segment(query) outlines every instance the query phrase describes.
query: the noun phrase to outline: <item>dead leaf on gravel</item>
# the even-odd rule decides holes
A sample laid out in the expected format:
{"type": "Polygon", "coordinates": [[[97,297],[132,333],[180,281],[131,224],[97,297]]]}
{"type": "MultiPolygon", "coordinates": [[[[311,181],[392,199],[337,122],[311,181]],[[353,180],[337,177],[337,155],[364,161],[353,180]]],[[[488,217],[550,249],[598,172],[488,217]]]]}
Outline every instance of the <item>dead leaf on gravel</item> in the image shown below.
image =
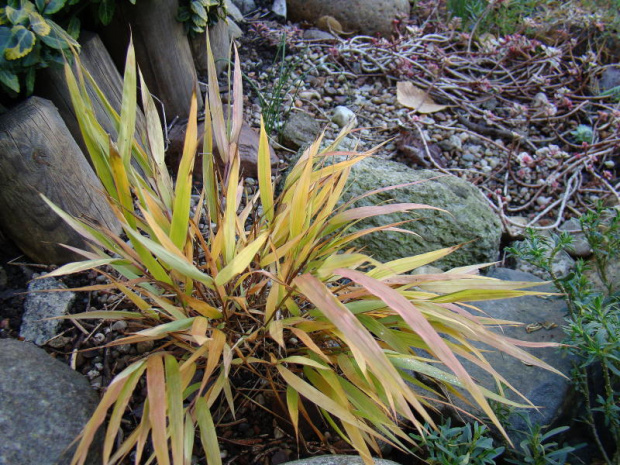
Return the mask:
{"type": "Polygon", "coordinates": [[[447,108],[447,105],[440,105],[435,103],[427,93],[427,92],[415,86],[408,81],[397,82],[397,99],[400,104],[408,108],[414,109],[416,112],[424,114],[437,112],[447,108]]]}

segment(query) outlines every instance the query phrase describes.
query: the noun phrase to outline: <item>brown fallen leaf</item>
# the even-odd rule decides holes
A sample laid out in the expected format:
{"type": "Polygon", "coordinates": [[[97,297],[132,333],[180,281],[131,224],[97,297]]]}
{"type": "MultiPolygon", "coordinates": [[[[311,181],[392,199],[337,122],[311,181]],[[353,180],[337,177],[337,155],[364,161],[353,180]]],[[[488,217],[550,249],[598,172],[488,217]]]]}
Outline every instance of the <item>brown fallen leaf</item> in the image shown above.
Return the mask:
{"type": "Polygon", "coordinates": [[[445,109],[448,105],[440,105],[435,103],[427,93],[427,92],[415,86],[410,81],[402,81],[397,83],[397,99],[400,104],[408,108],[414,109],[416,112],[424,114],[437,112],[445,109]]]}

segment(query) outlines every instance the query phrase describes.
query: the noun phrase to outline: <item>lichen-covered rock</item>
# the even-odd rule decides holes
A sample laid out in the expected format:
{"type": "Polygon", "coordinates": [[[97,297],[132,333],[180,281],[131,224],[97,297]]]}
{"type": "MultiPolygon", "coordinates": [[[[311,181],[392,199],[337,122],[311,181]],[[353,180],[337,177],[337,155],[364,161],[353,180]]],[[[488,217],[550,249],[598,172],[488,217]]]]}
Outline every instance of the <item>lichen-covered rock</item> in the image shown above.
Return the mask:
{"type": "Polygon", "coordinates": [[[410,0],[288,0],[288,9],[289,19],[296,21],[308,21],[316,23],[321,18],[325,16],[331,16],[339,22],[344,32],[354,32],[372,36],[378,33],[385,36],[389,36],[394,33],[394,21],[410,15],[410,0]]]}
{"type": "Polygon", "coordinates": [[[417,203],[445,209],[448,213],[432,210],[417,210],[407,213],[378,216],[364,221],[357,226],[377,226],[405,220],[420,219],[400,226],[419,235],[384,231],[370,234],[357,241],[356,246],[364,247],[366,253],[381,261],[386,261],[427,252],[450,246],[469,243],[457,251],[434,264],[444,269],[498,260],[501,231],[501,223],[477,188],[471,184],[459,178],[441,175],[429,170],[414,170],[402,164],[380,159],[368,158],[353,167],[345,196],[345,200],[378,188],[420,181],[418,184],[385,192],[365,198],[354,206],[378,205],[387,201],[417,203]]]}
{"type": "MultiPolygon", "coordinates": [[[[71,460],[72,442],[81,431],[97,406],[98,398],[85,378],[32,344],[8,339],[0,340],[0,439],[0,465],[68,465],[71,460]]],[[[97,452],[101,447],[101,436],[97,435],[87,465],[102,464],[101,456],[97,452]]]]}

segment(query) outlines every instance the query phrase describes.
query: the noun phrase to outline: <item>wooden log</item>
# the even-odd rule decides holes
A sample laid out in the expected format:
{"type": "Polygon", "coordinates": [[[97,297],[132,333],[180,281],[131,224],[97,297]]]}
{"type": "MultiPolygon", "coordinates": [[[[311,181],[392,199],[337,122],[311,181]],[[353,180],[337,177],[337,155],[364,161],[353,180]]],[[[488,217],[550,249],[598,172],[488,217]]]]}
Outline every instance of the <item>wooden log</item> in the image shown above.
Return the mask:
{"type": "Polygon", "coordinates": [[[113,22],[108,26],[101,29],[100,34],[117,66],[122,66],[131,34],[133,39],[137,60],[150,92],[158,98],[164,106],[167,125],[176,117],[183,119],[188,117],[192,92],[196,91],[199,109],[201,110],[203,103],[197,82],[197,77],[188,40],[181,23],[176,20],[179,0],[152,0],[136,2],[136,6],[125,2],[117,2],[113,22]]]}
{"type": "MultiPolygon", "coordinates": [[[[82,31],[80,41],[81,47],[80,60],[84,68],[91,74],[113,108],[120,114],[122,102],[123,79],[98,35],[92,32],[82,31]]],[[[84,154],[89,154],[82,136],[72,103],[63,68],[57,67],[50,67],[42,71],[37,79],[36,94],[52,101],[58,110],[69,130],[84,154]]],[[[93,87],[87,81],[87,90],[94,107],[96,118],[106,132],[112,135],[113,140],[117,140],[117,132],[115,122],[108,114],[104,106],[100,101],[93,87]]],[[[141,142],[146,136],[146,121],[143,112],[138,108],[136,119],[136,139],[141,142]]]]}
{"type": "Polygon", "coordinates": [[[27,255],[36,262],[48,264],[61,264],[84,258],[57,244],[61,243],[81,248],[86,246],[84,239],[50,209],[39,194],[43,194],[62,209],[74,216],[92,219],[113,230],[118,230],[118,224],[103,195],[104,189],[73,138],[55,107],[50,101],[37,97],[32,97],[0,117],[0,229],[27,255]]]}

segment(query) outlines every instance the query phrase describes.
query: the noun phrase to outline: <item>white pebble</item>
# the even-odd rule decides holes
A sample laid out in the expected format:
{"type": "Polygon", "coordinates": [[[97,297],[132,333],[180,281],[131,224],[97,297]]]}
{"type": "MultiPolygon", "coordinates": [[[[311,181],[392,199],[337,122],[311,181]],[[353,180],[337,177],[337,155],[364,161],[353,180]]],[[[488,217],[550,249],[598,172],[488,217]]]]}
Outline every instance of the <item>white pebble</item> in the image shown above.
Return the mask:
{"type": "Polygon", "coordinates": [[[332,121],[338,125],[339,127],[343,127],[356,118],[354,112],[348,108],[344,106],[337,106],[334,111],[334,113],[332,117],[332,121]]]}

